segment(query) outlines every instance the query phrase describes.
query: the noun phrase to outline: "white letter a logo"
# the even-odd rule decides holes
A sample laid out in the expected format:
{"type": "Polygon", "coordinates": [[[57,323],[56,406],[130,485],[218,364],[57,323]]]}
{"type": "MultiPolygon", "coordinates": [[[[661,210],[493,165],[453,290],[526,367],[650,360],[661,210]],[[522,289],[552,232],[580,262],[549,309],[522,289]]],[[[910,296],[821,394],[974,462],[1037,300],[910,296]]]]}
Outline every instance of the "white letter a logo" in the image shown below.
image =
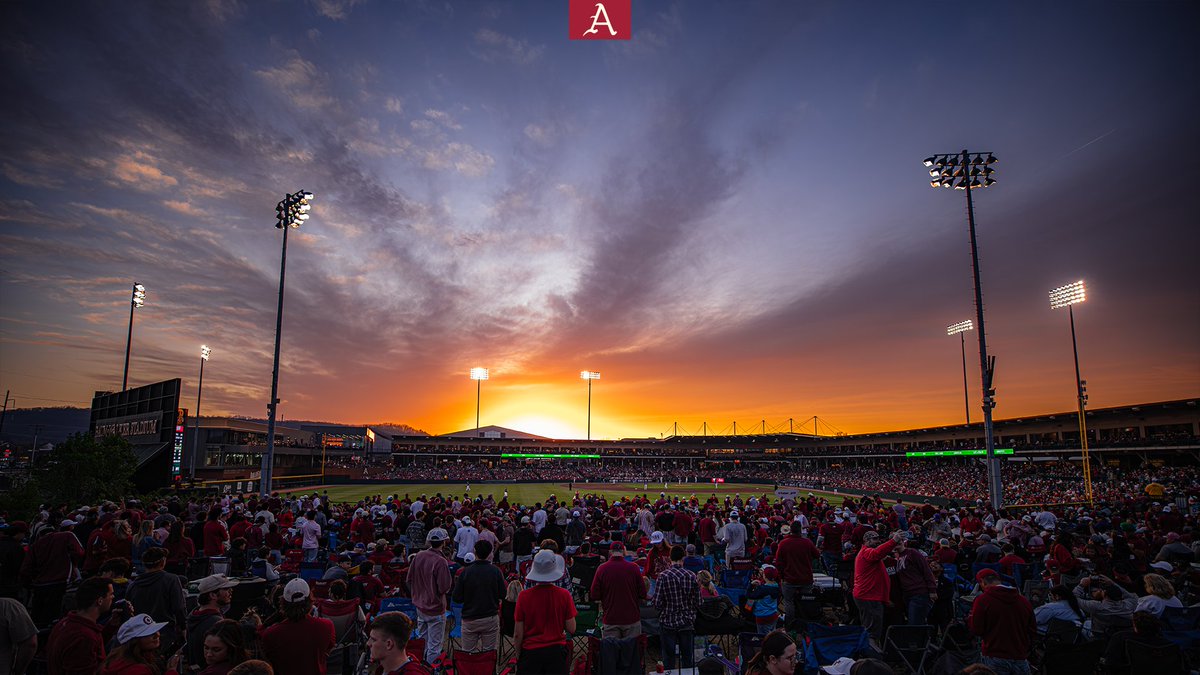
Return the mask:
{"type": "Polygon", "coordinates": [[[607,11],[602,3],[596,3],[597,12],[592,18],[592,26],[582,35],[595,34],[599,33],[597,26],[603,25],[607,27],[611,36],[616,36],[617,32],[613,27],[609,19],[607,11]]]}

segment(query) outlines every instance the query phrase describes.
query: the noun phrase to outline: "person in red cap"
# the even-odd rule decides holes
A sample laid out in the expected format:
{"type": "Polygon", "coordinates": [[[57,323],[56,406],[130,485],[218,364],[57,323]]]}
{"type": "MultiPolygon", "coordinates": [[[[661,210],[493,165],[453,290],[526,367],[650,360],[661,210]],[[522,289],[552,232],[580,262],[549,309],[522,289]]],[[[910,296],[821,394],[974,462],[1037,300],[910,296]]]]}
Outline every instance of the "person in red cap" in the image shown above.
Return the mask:
{"type": "Polygon", "coordinates": [[[640,604],[646,594],[646,582],[638,565],[625,559],[625,546],[620,542],[613,542],[610,547],[610,558],[597,568],[590,590],[590,597],[601,604],[601,616],[603,624],[603,637],[625,638],[634,637],[641,634],[641,619],[640,604]]]}
{"type": "Polygon", "coordinates": [[[990,568],[978,571],[975,579],[984,591],[974,601],[968,620],[969,631],[982,639],[983,664],[1001,675],[1029,675],[1031,669],[1028,659],[1036,632],[1036,621],[1031,603],[1014,588],[1003,583],[999,574],[990,568]]]}

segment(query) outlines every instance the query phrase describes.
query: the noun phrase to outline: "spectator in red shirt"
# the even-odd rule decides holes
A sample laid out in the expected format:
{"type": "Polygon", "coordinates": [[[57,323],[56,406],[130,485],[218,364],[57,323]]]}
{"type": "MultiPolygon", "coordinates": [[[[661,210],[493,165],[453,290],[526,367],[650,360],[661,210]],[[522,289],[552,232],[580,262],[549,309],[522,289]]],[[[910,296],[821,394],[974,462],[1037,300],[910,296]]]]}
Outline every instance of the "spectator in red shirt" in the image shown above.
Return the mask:
{"type": "Polygon", "coordinates": [[[647,554],[644,571],[645,576],[651,580],[656,579],[659,574],[670,566],[670,550],[665,541],[665,537],[663,531],[655,531],[650,538],[651,548],[647,554]]]}
{"type": "Polygon", "coordinates": [[[543,550],[534,556],[533,564],[525,579],[537,584],[521,592],[517,600],[514,617],[515,621],[513,643],[518,659],[517,672],[523,675],[559,675],[569,671],[569,654],[566,633],[573,633],[576,628],[576,608],[570,593],[554,584],[564,573],[563,559],[552,551],[543,550]]]}
{"type": "Polygon", "coordinates": [[[693,518],[682,506],[675,514],[673,526],[674,544],[686,545],[693,530],[693,518]]]}
{"type": "Polygon", "coordinates": [[[1028,658],[1036,631],[1036,621],[1031,603],[1014,588],[1002,584],[1000,576],[992,569],[982,569],[975,577],[983,591],[975,600],[968,618],[968,626],[972,634],[982,638],[982,663],[998,673],[1030,673],[1028,658]]]}
{"type": "Polygon", "coordinates": [[[641,620],[640,603],[646,593],[646,587],[641,568],[635,563],[625,560],[625,548],[621,542],[613,542],[610,548],[610,559],[598,567],[594,575],[589,594],[591,599],[601,604],[601,617],[604,625],[602,637],[625,638],[641,635],[641,620]]]}
{"type": "Polygon", "coordinates": [[[19,575],[22,583],[32,587],[31,618],[37,626],[44,627],[60,616],[63,598],[73,572],[83,559],[84,551],[79,541],[72,531],[75,520],[62,520],[58,531],[44,534],[37,539],[24,557],[19,575]]]}
{"type": "Polygon", "coordinates": [[[714,555],[714,552],[718,545],[716,538],[717,527],[711,511],[707,511],[699,523],[698,530],[699,537],[703,548],[704,555],[714,555]]]}
{"type": "Polygon", "coordinates": [[[841,560],[843,531],[841,524],[836,522],[834,512],[829,512],[828,521],[822,524],[819,529],[821,556],[822,562],[827,574],[834,576],[837,571],[837,562],[841,560]]]}
{"type": "Polygon", "coordinates": [[[854,577],[853,598],[858,609],[862,625],[867,632],[873,645],[877,650],[881,650],[883,634],[884,603],[890,601],[890,581],[884,565],[884,558],[895,549],[904,550],[904,534],[900,532],[893,533],[890,539],[881,543],[882,538],[878,532],[870,531],[865,535],[863,547],[856,556],[854,562],[854,577]]]}
{"type": "Polygon", "coordinates": [[[219,519],[221,512],[219,507],[214,507],[209,512],[203,530],[203,554],[207,557],[224,556],[226,543],[229,538],[228,530],[219,519]]]}
{"type": "Polygon", "coordinates": [[[277,673],[286,673],[290,675],[325,675],[328,657],[336,643],[334,626],[330,620],[311,616],[312,603],[308,583],[300,579],[292,579],[284,588],[281,600],[281,608],[284,620],[267,628],[261,635],[262,653],[277,673]]]}
{"type": "Polygon", "coordinates": [[[792,621],[798,616],[795,605],[795,596],[809,594],[813,591],[813,575],[812,562],[820,557],[820,552],[810,539],[802,535],[800,521],[795,521],[791,526],[785,525],[780,531],[785,535],[780,542],[775,557],[775,564],[781,574],[783,610],[788,621],[792,621]]]}
{"type": "Polygon", "coordinates": [[[82,581],[75,593],[76,608],[55,624],[51,632],[46,646],[47,664],[50,675],[95,675],[106,657],[105,645],[98,619],[112,608],[114,597],[113,583],[110,579],[95,577],[82,581]]]}

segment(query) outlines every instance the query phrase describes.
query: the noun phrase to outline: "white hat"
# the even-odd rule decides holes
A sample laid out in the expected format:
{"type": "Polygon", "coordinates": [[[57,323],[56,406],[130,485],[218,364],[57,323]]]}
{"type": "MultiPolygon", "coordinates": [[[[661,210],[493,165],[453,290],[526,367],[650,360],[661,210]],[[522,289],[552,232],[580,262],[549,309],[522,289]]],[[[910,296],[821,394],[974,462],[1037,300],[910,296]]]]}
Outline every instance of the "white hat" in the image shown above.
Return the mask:
{"type": "Polygon", "coordinates": [[[521,525],[522,524],[526,524],[530,523],[530,519],[529,516],[522,516],[520,520],[521,525]]]}
{"type": "Polygon", "coordinates": [[[781,534],[785,535],[789,535],[791,532],[791,527],[788,525],[783,525],[781,528],[781,534]]]}
{"type": "Polygon", "coordinates": [[[71,519],[66,519],[61,522],[59,527],[62,528],[69,527],[73,526],[77,524],[75,520],[71,519]]]}
{"type": "Polygon", "coordinates": [[[470,518],[465,516],[462,518],[462,522],[464,526],[469,526],[473,523],[472,522],[470,518]]]}
{"type": "Polygon", "coordinates": [[[463,558],[465,563],[468,564],[474,563],[476,560],[476,555],[472,552],[467,552],[463,558]]]}
{"type": "Polygon", "coordinates": [[[427,543],[434,542],[439,542],[447,540],[448,538],[447,534],[443,528],[434,528],[427,534],[426,541],[427,543]]]}
{"type": "Polygon", "coordinates": [[[208,593],[225,588],[232,588],[240,583],[237,579],[231,579],[223,574],[215,574],[202,578],[199,582],[197,588],[198,593],[208,593]]]}
{"type": "Polygon", "coordinates": [[[575,517],[579,517],[581,515],[580,511],[576,510],[574,510],[572,515],[575,517]]]}
{"type": "Polygon", "coordinates": [[[841,657],[829,665],[821,667],[821,671],[830,675],[849,675],[851,668],[855,665],[855,660],[847,657],[841,657]]]}
{"type": "Polygon", "coordinates": [[[532,565],[526,576],[527,581],[538,582],[555,582],[563,576],[564,568],[562,557],[547,549],[543,549],[534,556],[532,565]]]}
{"type": "Polygon", "coordinates": [[[1164,561],[1159,561],[1149,564],[1150,567],[1158,570],[1167,572],[1169,573],[1175,571],[1171,563],[1164,561]]]}
{"type": "Polygon", "coordinates": [[[310,597],[310,589],[308,584],[304,579],[297,578],[291,580],[285,585],[282,597],[287,602],[296,602],[310,597]]]}
{"type": "Polygon", "coordinates": [[[651,543],[656,545],[661,543],[665,540],[662,531],[656,531],[651,534],[650,541],[651,543]]]}
{"type": "Polygon", "coordinates": [[[165,622],[155,622],[151,616],[143,613],[132,617],[122,624],[117,633],[117,639],[120,644],[125,644],[132,640],[153,635],[157,633],[169,623],[165,622]]]}

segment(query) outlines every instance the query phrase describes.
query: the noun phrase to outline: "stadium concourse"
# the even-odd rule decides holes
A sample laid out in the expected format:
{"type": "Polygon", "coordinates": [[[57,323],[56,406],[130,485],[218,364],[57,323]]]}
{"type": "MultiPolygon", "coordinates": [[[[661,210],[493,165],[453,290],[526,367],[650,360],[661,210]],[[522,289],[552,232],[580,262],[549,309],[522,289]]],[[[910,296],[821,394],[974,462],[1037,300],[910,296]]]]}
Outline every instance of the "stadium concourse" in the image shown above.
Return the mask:
{"type": "MultiPolygon", "coordinates": [[[[373,484],[312,489],[274,495],[182,493],[94,504],[47,504],[36,514],[5,514],[0,533],[0,591],[7,630],[0,634],[0,671],[51,673],[500,673],[608,673],[697,668],[698,672],[819,672],[1176,672],[1200,664],[1200,608],[1196,608],[1200,478],[1194,466],[1148,467],[1103,477],[1095,505],[989,508],[984,499],[898,499],[821,493],[786,483],[851,481],[937,495],[953,489],[974,495],[972,464],[941,462],[918,471],[831,467],[826,477],[801,468],[772,472],[780,484],[647,483],[630,486],[584,483],[479,483],[373,484]]],[[[1049,495],[1073,470],[1066,464],[1012,474],[1018,490],[1049,495]]]]}

